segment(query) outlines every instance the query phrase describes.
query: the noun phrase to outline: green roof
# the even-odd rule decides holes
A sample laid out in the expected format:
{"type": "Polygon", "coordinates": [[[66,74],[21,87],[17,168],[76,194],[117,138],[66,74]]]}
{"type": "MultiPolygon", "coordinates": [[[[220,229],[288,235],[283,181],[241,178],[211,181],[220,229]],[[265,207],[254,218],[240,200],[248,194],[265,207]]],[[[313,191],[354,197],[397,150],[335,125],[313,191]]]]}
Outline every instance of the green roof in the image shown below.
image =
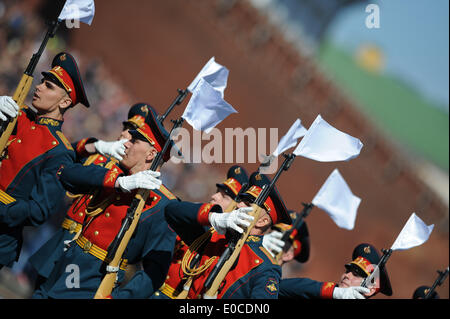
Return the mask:
{"type": "Polygon", "coordinates": [[[350,54],[327,43],[321,47],[317,58],[321,66],[330,77],[334,79],[338,86],[351,96],[364,113],[369,116],[373,123],[399,143],[405,145],[407,149],[426,159],[430,160],[448,172],[449,166],[449,115],[432,102],[428,101],[418,92],[400,80],[386,75],[371,73],[359,67],[350,54]]]}

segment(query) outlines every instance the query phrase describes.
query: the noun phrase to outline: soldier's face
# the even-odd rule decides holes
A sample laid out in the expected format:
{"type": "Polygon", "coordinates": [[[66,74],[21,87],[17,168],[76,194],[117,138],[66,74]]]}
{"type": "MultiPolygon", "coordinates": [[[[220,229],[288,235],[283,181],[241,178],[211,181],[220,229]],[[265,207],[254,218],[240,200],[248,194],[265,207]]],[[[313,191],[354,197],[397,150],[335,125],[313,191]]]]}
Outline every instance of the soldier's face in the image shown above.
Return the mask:
{"type": "Polygon", "coordinates": [[[143,170],[148,169],[156,153],[156,149],[146,142],[138,139],[133,138],[124,144],[125,148],[125,154],[122,159],[121,164],[133,174],[143,170]]]}
{"type": "Polygon", "coordinates": [[[352,271],[346,269],[344,273],[343,273],[339,282],[339,287],[343,287],[345,288],[355,286],[360,286],[363,280],[363,277],[358,276],[358,274],[356,272],[352,271]]]}
{"type": "Polygon", "coordinates": [[[221,206],[224,211],[231,203],[232,201],[232,198],[226,194],[223,190],[219,189],[217,189],[217,192],[211,196],[210,204],[216,204],[221,206]]]}
{"type": "Polygon", "coordinates": [[[133,126],[131,123],[127,122],[126,121],[123,125],[123,129],[118,138],[118,140],[127,139],[127,140],[131,140],[132,138],[131,133],[130,135],[129,130],[134,130],[138,127],[133,126]]]}
{"type": "Polygon", "coordinates": [[[57,111],[59,111],[59,108],[63,106],[66,107],[71,105],[71,101],[67,94],[65,90],[55,84],[47,79],[43,78],[40,84],[36,86],[35,92],[32,99],[32,103],[33,107],[35,107],[39,114],[45,114],[57,111]]]}

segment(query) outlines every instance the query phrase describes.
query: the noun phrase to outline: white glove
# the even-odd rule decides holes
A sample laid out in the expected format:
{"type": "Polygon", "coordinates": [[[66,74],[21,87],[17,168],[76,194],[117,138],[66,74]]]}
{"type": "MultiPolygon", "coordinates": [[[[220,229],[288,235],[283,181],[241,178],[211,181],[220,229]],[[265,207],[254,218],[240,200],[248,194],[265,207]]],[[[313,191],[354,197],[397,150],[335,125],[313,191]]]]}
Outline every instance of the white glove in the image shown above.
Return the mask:
{"type": "Polygon", "coordinates": [[[0,120],[5,121],[9,119],[7,118],[13,118],[17,117],[19,109],[19,107],[17,104],[11,97],[7,96],[1,96],[0,99],[0,120]]]}
{"type": "Polygon", "coordinates": [[[209,222],[219,234],[225,234],[228,229],[232,229],[242,234],[244,230],[240,226],[247,227],[251,224],[247,221],[253,221],[254,217],[246,213],[253,211],[252,207],[243,207],[235,210],[229,213],[211,213],[209,216],[209,222]]]}
{"type": "Polygon", "coordinates": [[[346,288],[335,287],[333,291],[333,299],[365,299],[367,298],[363,295],[365,294],[369,294],[370,290],[367,288],[360,286],[354,286],[346,288]]]}
{"type": "Polygon", "coordinates": [[[125,155],[125,148],[124,144],[129,140],[126,139],[121,139],[120,141],[116,141],[108,142],[100,140],[96,141],[94,145],[98,153],[105,155],[111,156],[115,158],[120,161],[123,159],[122,155],[125,155]]]}
{"type": "Polygon", "coordinates": [[[272,255],[273,257],[282,251],[283,247],[285,246],[285,242],[281,240],[279,239],[281,239],[283,235],[281,232],[275,230],[270,233],[263,236],[263,240],[262,243],[263,247],[267,249],[272,255]]]}
{"type": "Polygon", "coordinates": [[[122,176],[117,179],[118,186],[125,192],[130,192],[135,189],[145,189],[150,190],[159,189],[162,183],[158,178],[160,176],[160,172],[148,170],[145,171],[142,171],[132,175],[126,176],[122,176]]]}

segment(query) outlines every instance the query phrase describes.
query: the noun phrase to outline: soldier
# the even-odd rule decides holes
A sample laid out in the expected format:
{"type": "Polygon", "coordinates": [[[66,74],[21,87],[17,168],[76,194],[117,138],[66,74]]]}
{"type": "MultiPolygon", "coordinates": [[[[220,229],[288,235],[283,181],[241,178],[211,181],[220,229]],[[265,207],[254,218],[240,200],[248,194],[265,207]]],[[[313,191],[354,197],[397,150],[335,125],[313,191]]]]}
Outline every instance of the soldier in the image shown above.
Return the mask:
{"type": "MultiPolygon", "coordinates": [[[[217,192],[211,196],[210,204],[219,205],[224,212],[229,211],[232,204],[234,208],[236,198],[243,186],[245,188],[248,183],[248,175],[244,168],[235,164],[227,171],[227,179],[222,183],[216,184],[217,192]]],[[[173,299],[177,298],[182,290],[186,280],[181,264],[184,256],[189,247],[177,235],[177,239],[174,251],[174,256],[165,282],[160,288],[152,297],[152,299],[173,299]]],[[[208,227],[205,227],[205,231],[207,231],[208,227]]]]}
{"type": "Polygon", "coordinates": [[[342,275],[338,283],[328,282],[321,282],[306,278],[291,278],[282,280],[280,286],[280,298],[295,298],[312,299],[316,298],[329,299],[365,299],[373,296],[380,292],[388,296],[392,296],[392,289],[386,268],[381,269],[379,278],[376,287],[365,288],[361,286],[363,280],[371,274],[374,270],[381,258],[375,247],[366,243],[359,245],[354,249],[351,262],[344,265],[346,270],[342,275]]]}
{"type": "MultiPolygon", "coordinates": [[[[132,138],[129,131],[142,127],[145,123],[149,124],[149,104],[143,103],[137,103],[132,106],[128,113],[128,120],[123,122],[123,128],[116,142],[107,142],[93,138],[86,138],[78,142],[72,144],[77,156],[77,161],[81,161],[85,166],[90,165],[97,165],[108,168],[118,164],[118,160],[122,160],[123,153],[125,148],[124,143],[132,138]]],[[[48,278],[55,264],[64,252],[64,243],[71,240],[81,229],[85,216],[85,207],[83,203],[88,200],[91,194],[84,195],[79,193],[78,195],[69,195],[75,199],[68,210],[60,228],[45,244],[30,257],[29,261],[32,266],[37,272],[38,277],[35,284],[37,288],[48,278]]]]}
{"type": "MultiPolygon", "coordinates": [[[[174,246],[176,234],[170,229],[165,221],[163,211],[165,206],[171,201],[176,201],[176,197],[165,188],[157,178],[161,173],[148,170],[157,154],[170,136],[157,118],[156,112],[150,106],[150,126],[145,123],[140,129],[130,131],[133,140],[125,143],[126,150],[120,166],[114,165],[109,169],[93,165],[88,166],[76,165],[65,169],[61,175],[61,182],[73,193],[90,193],[95,195],[85,202],[86,215],[82,231],[62,256],[47,280],[32,298],[93,298],[107,270],[105,259],[109,245],[113,241],[119,230],[124,217],[137,189],[143,188],[152,190],[141,214],[138,226],[127,247],[126,253],[123,257],[120,268],[125,271],[127,263],[134,264],[142,262],[143,270],[137,271],[128,283],[120,289],[114,289],[110,298],[147,298],[163,283],[169,267],[174,246]],[[68,287],[67,283],[75,275],[67,271],[67,266],[77,265],[78,285],[68,287]]],[[[166,162],[170,157],[170,147],[163,157],[166,162]]],[[[111,272],[119,270],[108,269],[111,272]]]]}
{"type": "Polygon", "coordinates": [[[16,126],[8,140],[7,147],[2,155],[2,160],[0,168],[0,269],[5,265],[10,266],[18,259],[22,244],[22,230],[24,226],[38,226],[47,221],[51,214],[59,211],[63,208],[65,191],[59,180],[60,173],[63,168],[73,163],[75,156],[74,150],[61,131],[64,115],[67,110],[79,103],[89,107],[84,88],[75,59],[68,53],[61,52],[52,60],[52,69],[42,73],[43,78],[40,84],[36,86],[31,105],[38,111],[36,112],[24,105],[21,110],[11,97],[6,96],[0,97],[0,119],[5,120],[10,117],[18,117],[16,126]]]}
{"type": "MultiPolygon", "coordinates": [[[[215,230],[208,244],[204,248],[201,263],[204,267],[203,272],[198,275],[193,282],[187,298],[201,298],[204,292],[204,284],[208,276],[221,255],[228,241],[225,235],[230,229],[242,234],[244,228],[250,225],[249,221],[253,220],[253,216],[246,214],[252,210],[249,206],[256,200],[264,185],[270,184],[270,180],[264,175],[255,172],[250,177],[248,190],[239,196],[238,208],[227,214],[223,214],[220,205],[183,202],[170,203],[165,210],[165,215],[169,224],[187,244],[191,244],[195,239],[202,235],[204,226],[213,226],[215,230]]],[[[238,298],[242,299],[257,298],[278,298],[278,286],[281,275],[281,268],[266,249],[262,245],[262,237],[274,223],[281,222],[290,223],[290,219],[283,201],[276,188],[274,188],[264,204],[264,213],[257,221],[241,251],[235,267],[229,271],[216,298],[238,298]]]]}

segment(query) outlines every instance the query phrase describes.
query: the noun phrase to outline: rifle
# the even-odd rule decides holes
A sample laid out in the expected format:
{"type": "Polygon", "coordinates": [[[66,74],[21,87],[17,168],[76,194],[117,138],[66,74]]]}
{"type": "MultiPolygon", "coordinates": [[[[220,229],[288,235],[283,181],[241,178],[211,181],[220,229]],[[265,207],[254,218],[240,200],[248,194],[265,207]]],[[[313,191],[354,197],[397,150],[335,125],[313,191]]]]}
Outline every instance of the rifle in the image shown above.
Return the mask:
{"type": "MultiPolygon", "coordinates": [[[[302,211],[295,221],[291,228],[283,233],[281,240],[286,243],[289,239],[294,230],[298,228],[303,221],[303,219],[307,217],[311,211],[314,206],[312,203],[301,203],[304,207],[302,211]]],[[[282,255],[287,249],[286,244],[284,249],[276,256],[276,260],[279,261],[282,255]]]]}
{"type": "Polygon", "coordinates": [[[383,254],[379,262],[372,273],[367,277],[364,279],[361,285],[362,287],[371,288],[375,284],[376,276],[378,276],[380,270],[384,268],[393,251],[392,249],[382,249],[383,254]]]}
{"type": "MultiPolygon", "coordinates": [[[[121,227],[118,233],[108,248],[108,252],[105,260],[108,264],[106,269],[107,273],[104,277],[93,299],[102,299],[110,295],[114,287],[116,279],[116,275],[118,271],[123,254],[134,232],[145,204],[149,196],[150,190],[140,189],[135,196],[130,206],[127,210],[125,218],[123,219],[121,227]]],[[[163,154],[166,152],[171,141],[172,134],[175,129],[182,125],[184,119],[180,118],[178,120],[172,121],[174,124],[170,132],[170,135],[163,148],[156,156],[151,165],[150,170],[155,171],[159,166],[163,158],[163,154]]]]}
{"type": "Polygon", "coordinates": [[[185,90],[177,89],[178,93],[177,97],[174,100],[162,116],[160,115],[159,114],[158,119],[160,121],[161,125],[165,119],[175,106],[181,104],[187,95],[188,94],[188,90],[186,88],[185,90]]]}
{"type": "MultiPolygon", "coordinates": [[[[53,38],[61,22],[58,18],[56,21],[49,22],[47,31],[43,40],[38,50],[32,57],[12,97],[14,101],[18,104],[21,110],[32,84],[33,78],[33,74],[43,52],[50,38],[53,38]]],[[[11,135],[13,131],[17,121],[17,116],[1,123],[0,130],[0,162],[4,158],[8,140],[11,135]]]]}
{"type": "Polygon", "coordinates": [[[216,298],[220,286],[225,277],[235,262],[239,255],[241,250],[247,239],[251,230],[255,225],[257,221],[262,214],[264,203],[273,189],[276,182],[284,170],[288,170],[295,157],[295,154],[282,155],[286,158],[278,170],[274,178],[269,185],[264,185],[260,193],[255,201],[251,206],[254,209],[248,214],[255,218],[242,234],[234,234],[230,240],[227,247],[224,251],[205,282],[206,291],[203,297],[209,299],[216,298]]]}
{"type": "Polygon", "coordinates": [[[446,267],[448,268],[444,271],[437,271],[439,275],[437,279],[435,281],[432,286],[429,290],[424,299],[430,299],[433,293],[437,286],[441,286],[447,277],[449,273],[449,267],[446,267]]]}

